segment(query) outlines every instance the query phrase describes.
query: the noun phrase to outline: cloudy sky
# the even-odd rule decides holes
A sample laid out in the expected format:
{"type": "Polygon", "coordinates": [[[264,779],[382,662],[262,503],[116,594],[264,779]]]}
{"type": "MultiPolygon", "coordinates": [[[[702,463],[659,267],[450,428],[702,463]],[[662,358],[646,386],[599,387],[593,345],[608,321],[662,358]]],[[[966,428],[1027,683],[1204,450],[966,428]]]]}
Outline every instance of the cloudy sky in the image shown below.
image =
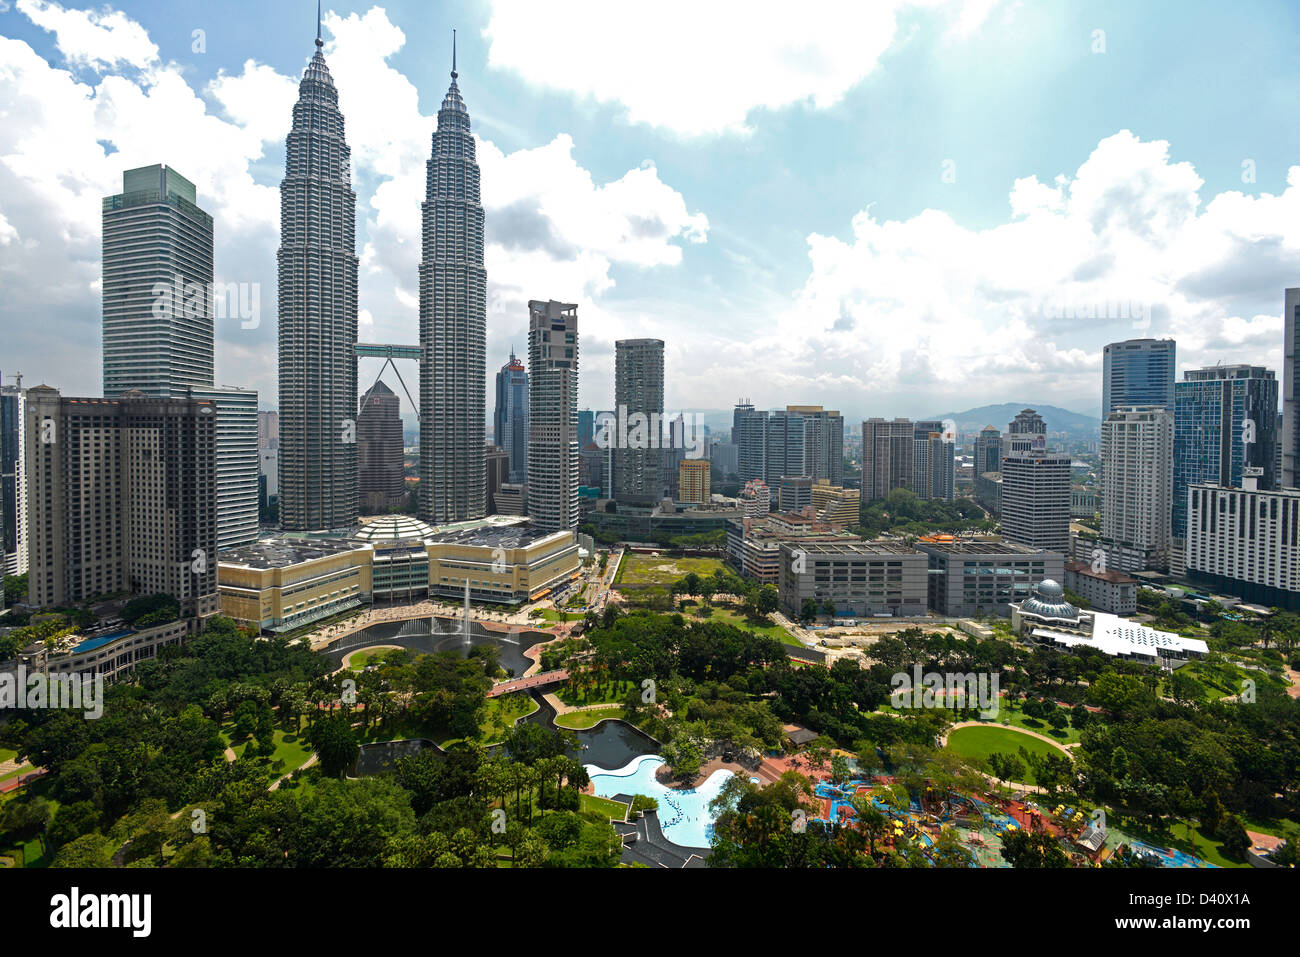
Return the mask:
{"type": "MultiPolygon", "coordinates": [[[[399,0],[383,6],[324,4],[325,54],[339,90],[357,195],[362,339],[401,342],[416,340],[420,204],[435,114],[449,80],[451,29],[459,29],[459,83],[477,132],[487,223],[489,374],[526,345],[526,300],[551,298],[580,303],[582,405],[610,405],[614,339],[652,335],[666,340],[668,408],[727,408],[743,395],[761,406],[820,403],[851,416],[927,414],[1001,401],[1037,401],[1097,414],[1103,343],[1138,336],[1176,337],[1180,368],[1249,360],[1281,370],[1282,288],[1300,283],[1299,9],[1288,3],[1063,3],[1021,0],[669,1],[636,5],[608,0],[399,0]]],[[[308,2],[122,2],[81,9],[42,0],[0,0],[0,371],[83,395],[100,391],[100,198],[120,191],[122,169],[163,162],[192,180],[215,223],[217,281],[260,284],[261,324],[218,323],[217,378],[275,401],[275,257],[284,146],[299,77],[314,49],[315,7],[308,2]]],[[[368,388],[380,364],[364,360],[359,380],[368,388]]]]}

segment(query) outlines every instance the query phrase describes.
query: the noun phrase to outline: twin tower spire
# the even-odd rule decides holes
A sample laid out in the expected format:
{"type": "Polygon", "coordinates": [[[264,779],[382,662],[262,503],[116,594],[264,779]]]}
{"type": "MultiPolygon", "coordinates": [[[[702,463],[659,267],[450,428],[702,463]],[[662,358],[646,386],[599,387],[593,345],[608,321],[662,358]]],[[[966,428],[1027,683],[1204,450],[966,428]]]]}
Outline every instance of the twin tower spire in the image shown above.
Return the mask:
{"type": "MultiPolygon", "coordinates": [[[[344,531],[358,519],[358,464],[355,431],[357,408],[357,259],[355,251],[355,195],[351,187],[350,156],[336,89],[323,60],[322,6],[318,0],[316,51],[302,78],[286,148],[286,171],[281,186],[281,244],[278,254],[278,307],[281,523],[286,530],[344,531]]],[[[426,196],[421,206],[422,252],[419,268],[420,453],[419,516],[438,526],[482,517],[485,513],[486,272],[484,264],[484,217],[471,121],[457,87],[456,36],[454,30],[451,84],[440,108],[427,167],[426,196]]]]}

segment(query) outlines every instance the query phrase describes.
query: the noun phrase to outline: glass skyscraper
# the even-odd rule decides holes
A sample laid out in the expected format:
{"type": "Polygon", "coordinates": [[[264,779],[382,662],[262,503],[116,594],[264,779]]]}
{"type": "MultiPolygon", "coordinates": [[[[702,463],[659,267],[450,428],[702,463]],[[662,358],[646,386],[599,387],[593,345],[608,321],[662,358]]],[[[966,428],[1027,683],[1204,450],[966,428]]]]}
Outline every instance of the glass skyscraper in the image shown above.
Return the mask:
{"type": "Polygon", "coordinates": [[[527,481],[529,382],[528,375],[523,364],[512,352],[510,360],[496,373],[494,419],[494,439],[496,446],[507,453],[509,464],[507,482],[517,484],[527,481]]]}
{"type": "Polygon", "coordinates": [[[1171,339],[1148,339],[1124,340],[1106,345],[1103,350],[1103,396],[1101,417],[1103,421],[1117,409],[1141,406],[1173,409],[1176,362],[1176,342],[1171,339]]]}
{"type": "Polygon", "coordinates": [[[1240,489],[1244,467],[1255,466],[1264,470],[1257,484],[1262,489],[1277,488],[1276,466],[1278,385],[1274,372],[1259,366],[1231,365],[1188,371],[1175,388],[1174,462],[1172,535],[1177,538],[1186,537],[1188,509],[1187,492],[1188,486],[1205,482],[1240,489]]]}
{"type": "Polygon", "coordinates": [[[480,199],[480,174],[468,111],[458,88],[453,45],[452,81],[440,107],[426,171],[426,198],[422,205],[422,257],[419,267],[419,339],[422,352],[420,391],[421,416],[419,510],[422,519],[435,525],[477,518],[486,514],[485,409],[486,270],[484,264],[484,212],[480,199]]]}
{"type": "Polygon", "coordinates": [[[188,387],[211,387],[214,375],[213,220],[198,206],[195,185],[174,170],[161,164],[124,171],[122,193],[104,198],[102,205],[103,396],[112,398],[134,389],[153,395],[180,395],[188,387]]]}
{"type": "Polygon", "coordinates": [[[347,530],[358,516],[357,397],[357,257],[355,253],[355,198],[350,179],[350,151],[344,138],[344,119],[338,108],[338,93],[325,63],[318,29],[315,54],[303,75],[286,144],[286,174],[281,186],[281,244],[278,254],[280,445],[279,515],[285,530],[347,530]]]}

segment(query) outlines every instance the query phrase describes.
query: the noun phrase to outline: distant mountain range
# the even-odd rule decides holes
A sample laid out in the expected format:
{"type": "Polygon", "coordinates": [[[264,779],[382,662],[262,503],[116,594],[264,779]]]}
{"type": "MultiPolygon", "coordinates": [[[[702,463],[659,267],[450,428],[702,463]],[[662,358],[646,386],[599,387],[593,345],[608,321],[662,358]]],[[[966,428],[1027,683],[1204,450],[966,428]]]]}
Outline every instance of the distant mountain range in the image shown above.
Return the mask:
{"type": "Polygon", "coordinates": [[[928,417],[934,419],[950,419],[956,422],[958,432],[975,432],[991,424],[1004,433],[1015,415],[1026,408],[1034,410],[1043,417],[1048,431],[1091,435],[1100,433],[1100,421],[1098,417],[1081,414],[1048,404],[1026,403],[1004,403],[993,405],[987,405],[960,412],[949,412],[928,417]]]}

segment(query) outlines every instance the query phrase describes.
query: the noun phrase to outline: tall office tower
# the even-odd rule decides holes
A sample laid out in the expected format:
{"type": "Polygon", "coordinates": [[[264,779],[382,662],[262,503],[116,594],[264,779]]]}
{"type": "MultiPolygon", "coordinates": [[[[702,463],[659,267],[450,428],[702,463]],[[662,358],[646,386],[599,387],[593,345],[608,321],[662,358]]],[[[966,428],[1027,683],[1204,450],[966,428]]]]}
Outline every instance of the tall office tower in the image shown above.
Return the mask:
{"type": "Polygon", "coordinates": [[[736,403],[733,409],[733,423],[731,435],[731,443],[739,445],[740,440],[741,428],[741,420],[746,414],[754,412],[755,408],[753,404],[747,400],[742,399],[736,403]]]}
{"type": "Polygon", "coordinates": [[[578,410],[577,418],[578,440],[580,450],[586,449],[589,444],[593,441],[595,432],[595,410],[578,410]]]}
{"type": "Polygon", "coordinates": [[[774,410],[766,413],[758,413],[763,416],[766,435],[765,470],[764,479],[770,488],[778,489],[784,477],[805,476],[811,477],[813,473],[813,447],[815,443],[815,423],[804,415],[788,410],[774,410]]]}
{"type": "Polygon", "coordinates": [[[497,497],[502,487],[509,484],[509,465],[510,457],[505,450],[490,444],[485,449],[485,476],[486,487],[485,491],[488,514],[500,514],[497,497]]]}
{"type": "Polygon", "coordinates": [[[1263,491],[1277,488],[1276,457],[1277,382],[1273,371],[1258,366],[1234,365],[1187,371],[1175,387],[1174,421],[1172,534],[1177,540],[1186,537],[1188,508],[1187,488],[1195,484],[1208,484],[1239,489],[1245,467],[1260,467],[1257,485],[1263,491]]]}
{"type": "Polygon", "coordinates": [[[1044,441],[1040,438],[1038,448],[1010,452],[1001,461],[1000,515],[1003,540],[1064,553],[1068,552],[1071,496],[1071,457],[1067,454],[1046,452],[1044,441]]]}
{"type": "Polygon", "coordinates": [[[528,423],[528,377],[523,364],[512,352],[510,359],[495,375],[494,444],[508,454],[510,461],[508,481],[512,483],[526,482],[527,470],[528,423]]]}
{"type": "Polygon", "coordinates": [[[123,193],[104,198],[102,208],[103,393],[112,398],[135,388],[152,395],[183,395],[186,388],[212,386],[214,373],[213,218],[198,207],[195,186],[174,170],[159,164],[123,172],[123,193]]]}
{"type": "Polygon", "coordinates": [[[628,440],[625,445],[621,440],[614,450],[614,496],[661,496],[663,489],[662,462],[662,422],[664,406],[664,341],[656,339],[634,339],[615,341],[615,404],[618,415],[625,418],[628,440]],[[645,417],[647,428],[638,434],[635,418],[638,414],[645,417]]]}
{"type": "Polygon", "coordinates": [[[29,600],[42,607],[65,606],[110,593],[167,594],[179,600],[183,618],[199,618],[217,611],[216,409],[210,401],[146,396],[136,390],[115,399],[62,397],[57,390],[42,385],[27,391],[26,432],[39,439],[27,443],[25,462],[29,515],[29,600]]]}
{"type": "Polygon", "coordinates": [[[529,301],[529,366],[530,370],[527,510],[535,528],[546,531],[576,528],[578,524],[578,482],[577,407],[579,356],[577,305],[553,301],[529,301]]]}
{"type": "Polygon", "coordinates": [[[1176,365],[1176,342],[1171,339],[1134,339],[1108,344],[1103,348],[1103,400],[1101,417],[1103,421],[1117,409],[1144,406],[1172,409],[1174,402],[1174,384],[1176,365]]]}
{"type": "Polygon", "coordinates": [[[318,28],[315,53],[302,78],[286,143],[286,173],[281,185],[281,243],[278,253],[280,520],[287,530],[346,530],[357,520],[357,451],[354,432],[357,409],[357,267],[355,251],[356,198],[350,182],[350,155],[336,89],[325,62],[318,28]]]}
{"type": "Polygon", "coordinates": [[[741,403],[736,406],[733,413],[733,443],[737,445],[738,475],[743,483],[757,479],[766,481],[767,413],[758,411],[749,403],[741,403]]]}
{"type": "Polygon", "coordinates": [[[1174,414],[1172,410],[1156,406],[1121,408],[1107,416],[1102,425],[1101,455],[1103,466],[1101,547],[1106,555],[1108,570],[1123,572],[1169,568],[1172,514],[1174,414]]]}
{"type": "Polygon", "coordinates": [[[891,490],[902,487],[911,488],[914,451],[914,424],[910,419],[897,418],[892,421],[873,417],[863,422],[862,431],[863,437],[862,502],[885,499],[891,490]]]}
{"type": "Polygon", "coordinates": [[[1046,426],[1043,417],[1032,409],[1024,409],[1008,424],[1008,428],[1001,438],[1001,453],[1003,457],[1013,452],[1030,451],[1046,448],[1046,426]]]}
{"type": "Polygon", "coordinates": [[[486,271],[484,265],[484,212],[480,199],[480,175],[468,111],[459,91],[453,45],[452,81],[439,109],[426,176],[426,198],[422,205],[422,258],[419,269],[420,283],[421,409],[420,514],[428,523],[443,524],[481,517],[485,514],[484,401],[486,382],[486,271]]]}
{"type": "MultiPolygon", "coordinates": [[[[22,575],[28,569],[27,541],[27,508],[24,478],[24,454],[27,436],[25,425],[25,395],[21,386],[21,376],[16,376],[14,385],[0,385],[0,495],[3,499],[0,503],[0,582],[4,575],[22,575]]],[[[0,607],[3,607],[3,598],[0,594],[0,607]]]]}
{"type": "Polygon", "coordinates": [[[186,389],[183,397],[212,402],[215,407],[215,447],[217,510],[217,546],[222,551],[255,541],[259,533],[259,489],[260,455],[258,449],[258,395],[257,391],[228,387],[186,389]]]}
{"type": "Polygon", "coordinates": [[[197,206],[195,186],[172,169],[157,164],[123,173],[123,193],[103,201],[103,396],[113,398],[134,390],[151,396],[193,398],[215,402],[219,550],[255,541],[258,533],[258,453],[257,392],[231,387],[214,388],[214,344],[213,229],[211,217],[197,206]]]}
{"type": "Polygon", "coordinates": [[[945,439],[941,432],[930,432],[928,439],[928,498],[949,501],[955,499],[955,443],[945,439]]]}
{"type": "Polygon", "coordinates": [[[704,504],[710,501],[711,462],[707,459],[683,459],[679,464],[679,501],[685,504],[704,504]]]}
{"type": "Polygon", "coordinates": [[[399,399],[385,383],[378,381],[363,395],[357,421],[358,473],[358,509],[369,514],[383,513],[406,504],[406,487],[404,471],[403,438],[399,399]]]}
{"type": "Polygon", "coordinates": [[[1300,365],[1296,362],[1300,353],[1300,288],[1286,288],[1284,300],[1284,360],[1282,382],[1283,413],[1281,451],[1281,473],[1279,481],[1282,488],[1300,488],[1300,365]]]}
{"type": "Polygon", "coordinates": [[[1001,434],[995,426],[988,425],[980,432],[975,441],[973,474],[977,479],[981,474],[1000,471],[1001,447],[1001,434]]]}
{"type": "Polygon", "coordinates": [[[825,480],[836,486],[843,486],[843,418],[838,411],[825,410],[820,406],[797,406],[791,405],[786,407],[786,413],[801,416],[811,424],[806,433],[806,462],[804,470],[799,473],[812,476],[816,480],[825,480]]]}

